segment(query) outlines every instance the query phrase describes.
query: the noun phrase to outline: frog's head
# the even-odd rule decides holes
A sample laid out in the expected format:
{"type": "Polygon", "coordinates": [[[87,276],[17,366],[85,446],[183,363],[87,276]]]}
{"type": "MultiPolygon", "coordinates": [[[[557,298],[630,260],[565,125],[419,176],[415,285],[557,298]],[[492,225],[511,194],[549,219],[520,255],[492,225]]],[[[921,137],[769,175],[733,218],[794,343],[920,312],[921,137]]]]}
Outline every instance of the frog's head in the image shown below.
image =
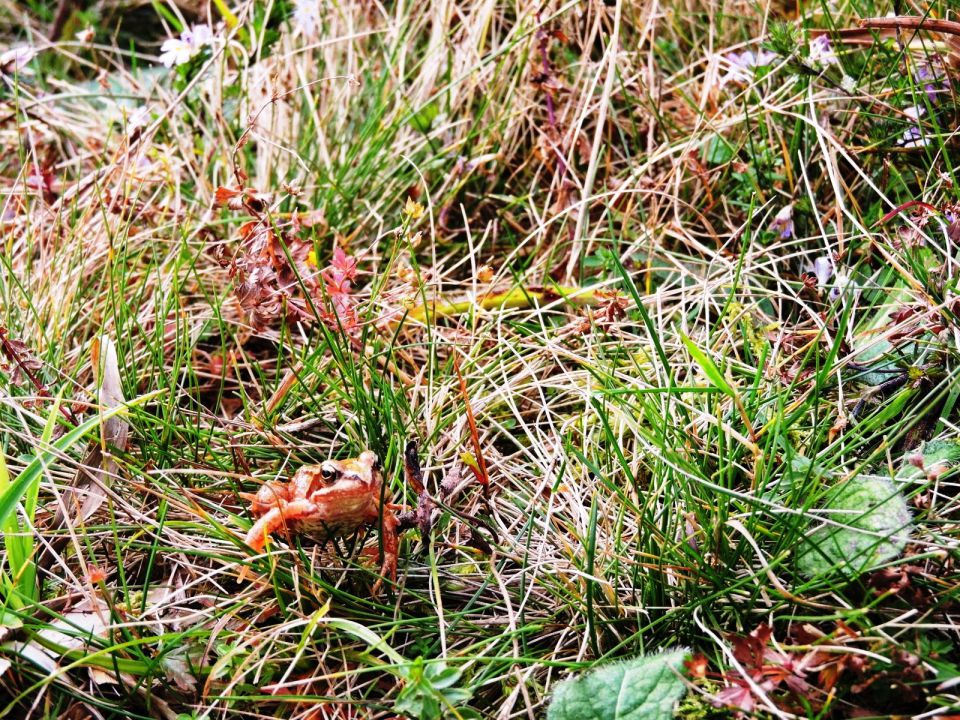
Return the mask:
{"type": "Polygon", "coordinates": [[[378,481],[379,477],[377,456],[369,450],[363,452],[356,458],[352,458],[340,461],[334,460],[325,461],[320,467],[320,478],[324,486],[331,486],[342,481],[350,481],[359,482],[369,486],[375,485],[378,481]]]}

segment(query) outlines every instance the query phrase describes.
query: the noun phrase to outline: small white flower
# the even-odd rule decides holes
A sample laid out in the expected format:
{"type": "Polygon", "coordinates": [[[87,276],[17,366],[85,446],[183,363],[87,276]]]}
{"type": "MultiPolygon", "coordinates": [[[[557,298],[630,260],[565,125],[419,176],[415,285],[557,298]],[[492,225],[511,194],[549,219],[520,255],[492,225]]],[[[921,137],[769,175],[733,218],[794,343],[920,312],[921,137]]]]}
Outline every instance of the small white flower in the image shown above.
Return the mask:
{"type": "Polygon", "coordinates": [[[162,43],[160,61],[165,67],[169,68],[187,63],[207,45],[212,45],[214,37],[208,25],[204,24],[199,24],[182,31],[179,38],[171,38],[162,43]]]}
{"type": "Polygon", "coordinates": [[[818,287],[825,287],[833,275],[835,270],[833,260],[828,256],[823,256],[815,259],[813,266],[814,273],[817,279],[818,287]]]}
{"type": "Polygon", "coordinates": [[[0,54],[0,72],[6,73],[10,74],[22,70],[37,54],[37,50],[30,46],[23,45],[12,48],[0,54]]]}
{"type": "Polygon", "coordinates": [[[129,115],[127,119],[127,129],[131,132],[139,128],[145,127],[151,121],[151,113],[149,107],[145,105],[139,107],[131,113],[129,115]]]}
{"type": "Polygon", "coordinates": [[[161,49],[160,61],[165,67],[169,68],[187,63],[193,57],[193,48],[187,43],[179,39],[173,38],[167,40],[162,44],[161,49]]]}
{"type": "Polygon", "coordinates": [[[321,24],[319,4],[317,0],[294,0],[294,10],[292,16],[292,20],[296,31],[305,37],[310,38],[315,37],[321,24]]]}
{"type": "Polygon", "coordinates": [[[819,35],[810,42],[809,49],[809,59],[813,62],[825,66],[835,64],[839,62],[827,35],[819,35]]]}
{"type": "Polygon", "coordinates": [[[207,24],[198,24],[189,29],[185,29],[181,35],[181,39],[189,44],[198,50],[204,46],[212,44],[213,38],[213,34],[210,28],[207,24]]]}
{"type": "Polygon", "coordinates": [[[75,39],[82,44],[88,44],[92,43],[95,37],[95,29],[91,26],[89,26],[75,34],[75,39]]]}
{"type": "Polygon", "coordinates": [[[855,92],[857,88],[857,84],[855,80],[851,76],[844,74],[841,80],[841,86],[844,91],[851,94],[855,92]]]}
{"type": "Polygon", "coordinates": [[[845,272],[839,271],[836,274],[834,285],[829,294],[830,300],[836,300],[844,295],[851,284],[851,280],[845,272]]]}

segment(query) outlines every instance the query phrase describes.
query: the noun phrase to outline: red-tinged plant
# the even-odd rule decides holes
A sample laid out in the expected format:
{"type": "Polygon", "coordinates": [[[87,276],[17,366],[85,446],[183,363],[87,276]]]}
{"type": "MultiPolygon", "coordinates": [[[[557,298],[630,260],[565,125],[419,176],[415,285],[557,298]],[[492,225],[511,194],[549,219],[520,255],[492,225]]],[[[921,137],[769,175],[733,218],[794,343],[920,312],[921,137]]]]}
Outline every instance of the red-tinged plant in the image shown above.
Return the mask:
{"type": "MultiPolygon", "coordinates": [[[[33,355],[26,344],[21,341],[8,337],[8,330],[4,327],[0,327],[0,372],[9,373],[10,383],[19,384],[25,380],[29,380],[39,397],[48,399],[52,396],[40,379],[38,373],[43,367],[43,363],[33,355]]],[[[69,407],[65,405],[58,405],[59,410],[70,423],[75,426],[79,424],[76,417],[69,407]]]]}
{"type": "MultiPolygon", "coordinates": [[[[751,715],[758,705],[758,698],[746,680],[740,676],[732,679],[731,684],[716,694],[715,698],[717,706],[726,706],[751,715]]],[[[765,681],[760,684],[760,689],[767,693],[775,688],[771,681],[765,681]]]]}
{"type": "Polygon", "coordinates": [[[310,303],[318,294],[319,285],[316,270],[307,262],[313,245],[296,237],[277,232],[264,221],[246,222],[239,230],[241,245],[237,254],[228,264],[231,276],[236,282],[235,292],[241,305],[250,315],[254,325],[258,330],[281,321],[310,321],[314,316],[310,303]]]}
{"type": "Polygon", "coordinates": [[[466,382],[461,372],[459,364],[459,356],[454,355],[454,368],[458,377],[471,436],[471,440],[474,450],[474,463],[468,465],[482,487],[485,499],[489,497],[489,477],[479,438],[479,434],[472,408],[466,382]]]}
{"type": "Polygon", "coordinates": [[[706,656],[701,653],[696,653],[683,662],[689,677],[693,680],[706,678],[707,669],[709,664],[706,656]]]}
{"type": "Polygon", "coordinates": [[[258,215],[268,207],[271,199],[270,194],[258,192],[250,188],[243,187],[234,189],[220,186],[215,190],[215,205],[235,210],[247,209],[253,214],[258,215]]]}
{"type": "Polygon", "coordinates": [[[354,258],[347,255],[340,246],[336,246],[330,263],[321,273],[324,283],[324,290],[327,301],[327,307],[322,313],[323,320],[334,329],[341,328],[350,335],[359,328],[355,307],[354,299],[351,294],[352,282],[357,278],[357,264],[354,258]]]}
{"type": "Polygon", "coordinates": [[[838,622],[833,632],[828,634],[809,624],[795,625],[791,630],[791,645],[785,648],[777,644],[768,625],[760,625],[747,636],[729,636],[732,654],[743,670],[735,669],[721,674],[726,686],[714,696],[714,704],[735,709],[743,714],[751,714],[762,704],[757,690],[783,710],[802,713],[803,708],[821,710],[832,697],[840,712],[869,712],[890,705],[912,710],[922,707],[924,700],[923,680],[926,672],[917,658],[900,650],[894,650],[886,663],[875,659],[877,646],[870,647],[874,654],[869,656],[855,651],[866,639],[842,622],[838,622]],[[897,698],[895,703],[887,690],[896,689],[897,698]]]}
{"type": "Polygon", "coordinates": [[[280,229],[268,211],[270,200],[269,195],[244,187],[234,188],[218,187],[215,194],[216,205],[235,210],[246,210],[253,218],[238,229],[239,246],[235,255],[221,260],[235,282],[235,293],[243,309],[248,313],[255,328],[259,330],[283,322],[310,322],[319,319],[332,328],[354,336],[359,327],[351,285],[357,276],[357,262],[339,246],[335,246],[330,266],[318,272],[312,243],[299,236],[300,229],[310,226],[297,214],[292,222],[280,229]]]}

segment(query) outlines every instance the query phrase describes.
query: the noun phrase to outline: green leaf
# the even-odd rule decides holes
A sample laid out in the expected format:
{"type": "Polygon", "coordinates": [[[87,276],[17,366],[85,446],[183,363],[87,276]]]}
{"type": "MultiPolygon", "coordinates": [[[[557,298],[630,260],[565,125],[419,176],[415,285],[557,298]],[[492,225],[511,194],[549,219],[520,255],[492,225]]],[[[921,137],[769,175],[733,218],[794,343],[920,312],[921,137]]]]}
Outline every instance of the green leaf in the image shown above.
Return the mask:
{"type": "Polygon", "coordinates": [[[687,689],[680,675],[689,652],[684,648],[659,654],[606,665],[560,684],[553,696],[547,715],[548,720],[667,720],[673,716],[675,706],[687,689]]]}
{"type": "Polygon", "coordinates": [[[394,707],[395,712],[420,720],[437,720],[448,717],[455,718],[464,718],[470,716],[462,711],[467,709],[458,707],[470,699],[473,693],[467,688],[452,687],[461,680],[462,672],[456,668],[448,668],[444,662],[425,662],[422,657],[417,657],[401,674],[405,681],[404,686],[398,695],[394,707]]]}
{"type": "Polygon", "coordinates": [[[798,567],[808,577],[840,573],[850,579],[875,568],[898,555],[906,544],[911,528],[911,517],[906,501],[898,489],[888,478],[870,475],[859,475],[829,491],[824,507],[828,511],[827,518],[846,527],[827,525],[815,529],[803,543],[798,553],[798,567]]]}
{"type": "Polygon", "coordinates": [[[688,351],[694,360],[700,367],[713,385],[732,398],[736,397],[736,392],[733,387],[729,384],[720,369],[707,354],[700,349],[689,337],[682,333],[679,334],[688,351]]]}
{"type": "Polygon", "coordinates": [[[853,359],[866,369],[857,373],[853,378],[863,385],[876,386],[894,378],[902,372],[897,362],[902,360],[915,361],[921,346],[926,343],[901,343],[895,350],[889,339],[885,337],[884,330],[890,326],[890,313],[911,302],[913,297],[910,288],[901,283],[896,287],[891,289],[888,295],[857,328],[853,343],[854,349],[853,359]]]}
{"type": "Polygon", "coordinates": [[[735,151],[732,145],[726,140],[718,135],[714,135],[706,143],[704,147],[704,158],[707,163],[713,165],[722,165],[727,163],[734,157],[735,151]]]}
{"type": "MultiPolygon", "coordinates": [[[[7,563],[9,571],[9,577],[4,576],[0,583],[3,587],[3,595],[8,598],[14,606],[20,606],[22,602],[19,596],[31,600],[37,600],[36,568],[34,562],[34,547],[33,528],[41,478],[39,472],[24,490],[22,501],[26,523],[22,525],[16,514],[9,515],[0,523],[7,552],[7,563]]],[[[50,410],[39,443],[39,447],[48,447],[53,435],[59,413],[62,397],[58,394],[50,410]]],[[[0,497],[5,497],[11,485],[9,473],[2,450],[0,448],[0,497]]]]}
{"type": "Polygon", "coordinates": [[[439,114],[439,110],[436,103],[431,102],[420,109],[411,116],[409,121],[410,125],[413,129],[423,133],[429,132],[433,122],[439,114]]]}

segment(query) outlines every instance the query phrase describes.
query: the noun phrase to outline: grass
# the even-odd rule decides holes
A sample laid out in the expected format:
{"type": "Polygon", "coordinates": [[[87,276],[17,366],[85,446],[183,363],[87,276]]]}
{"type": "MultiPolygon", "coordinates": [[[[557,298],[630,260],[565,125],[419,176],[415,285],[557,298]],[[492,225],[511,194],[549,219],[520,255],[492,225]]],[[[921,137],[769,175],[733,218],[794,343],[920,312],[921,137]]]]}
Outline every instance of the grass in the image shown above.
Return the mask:
{"type": "Polygon", "coordinates": [[[471,717],[542,717],[556,682],[596,664],[684,645],[706,661],[677,714],[694,718],[747,714],[824,717],[945,714],[957,706],[958,488],[953,465],[917,458],[936,441],[957,442],[957,96],[949,33],[853,31],[861,18],[896,14],[960,20],[947,3],[733,1],[642,3],[319,3],[315,37],[297,31],[291,2],[237,3],[214,44],[171,70],[159,65],[160,43],[199,22],[220,23],[223,15],[191,16],[172,3],[100,3],[73,9],[53,42],[54,4],[0,0],[3,42],[40,51],[21,70],[0,76],[0,325],[14,345],[0,366],[0,516],[4,530],[0,656],[0,717],[471,717]],[[404,533],[397,585],[373,597],[380,533],[364,530],[327,544],[280,536],[258,555],[242,542],[252,520],[243,496],[308,464],[375,451],[394,502],[416,505],[416,492],[404,482],[403,449],[415,440],[429,491],[438,502],[430,534],[404,533]],[[824,572],[803,573],[797,560],[816,527],[861,527],[861,514],[828,512],[833,489],[864,474],[890,477],[912,512],[904,548],[850,579],[823,548],[824,572]],[[252,216],[289,240],[281,265],[303,250],[286,304],[253,318],[231,269],[252,216]],[[345,296],[357,311],[357,327],[329,312],[336,299],[316,276],[338,246],[357,261],[358,276],[345,296]],[[791,686],[750,662],[749,637],[761,637],[770,626],[769,650],[809,662],[791,686]],[[124,409],[103,407],[93,343],[114,342],[124,409]],[[215,191],[240,183],[270,196],[261,204],[218,206],[215,191]],[[829,30],[837,62],[810,56],[816,29],[829,30]],[[130,426],[125,448],[106,442],[110,411],[130,426]],[[771,51],[770,64],[737,68],[734,53],[771,51]],[[815,281],[814,261],[829,256],[834,273],[815,281]],[[114,465],[84,471],[97,447],[114,465]],[[792,203],[792,234],[774,221],[792,203]],[[102,495],[86,518],[77,505],[102,495]]]}

